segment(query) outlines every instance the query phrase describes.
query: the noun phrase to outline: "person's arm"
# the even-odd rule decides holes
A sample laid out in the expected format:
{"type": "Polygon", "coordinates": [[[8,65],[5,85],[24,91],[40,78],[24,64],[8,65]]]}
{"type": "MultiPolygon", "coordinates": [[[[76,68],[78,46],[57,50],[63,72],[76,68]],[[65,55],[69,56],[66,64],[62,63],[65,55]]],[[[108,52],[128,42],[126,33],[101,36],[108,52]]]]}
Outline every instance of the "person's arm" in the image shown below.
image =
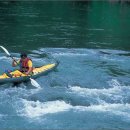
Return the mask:
{"type": "Polygon", "coordinates": [[[20,60],[17,61],[17,64],[15,59],[14,61],[13,59],[12,66],[15,67],[18,65],[19,65],[20,60]]]}
{"type": "Polygon", "coordinates": [[[31,60],[29,60],[28,63],[29,70],[26,72],[26,75],[29,75],[33,70],[33,65],[31,60]]]}
{"type": "Polygon", "coordinates": [[[26,75],[28,75],[33,71],[33,67],[29,67],[29,69],[26,73],[26,75]]]}

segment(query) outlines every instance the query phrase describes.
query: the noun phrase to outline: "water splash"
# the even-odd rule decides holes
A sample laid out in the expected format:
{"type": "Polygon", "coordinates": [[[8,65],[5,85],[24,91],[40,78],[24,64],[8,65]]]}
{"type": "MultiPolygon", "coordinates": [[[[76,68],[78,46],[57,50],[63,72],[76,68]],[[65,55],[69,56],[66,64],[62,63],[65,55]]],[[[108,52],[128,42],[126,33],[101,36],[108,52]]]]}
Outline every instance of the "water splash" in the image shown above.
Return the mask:
{"type": "Polygon", "coordinates": [[[57,100],[55,101],[44,102],[44,103],[39,101],[33,102],[35,101],[28,101],[22,98],[21,103],[24,105],[19,108],[17,108],[17,112],[20,116],[24,116],[29,118],[40,119],[38,118],[43,118],[44,115],[48,114],[63,113],[66,111],[68,114],[70,111],[74,113],[81,112],[79,113],[86,112],[103,113],[107,113],[117,115],[115,116],[119,116],[124,119],[127,117],[127,120],[130,120],[130,104],[109,104],[107,103],[98,105],[84,106],[72,106],[71,104],[65,103],[67,102],[57,100]]]}
{"type": "Polygon", "coordinates": [[[22,99],[23,107],[23,109],[19,110],[18,109],[18,113],[20,113],[20,115],[26,116],[32,118],[33,118],[45,115],[46,114],[51,114],[59,112],[65,111],[71,108],[71,105],[67,104],[63,101],[55,101],[45,102],[43,103],[39,101],[34,102],[36,101],[28,101],[24,99],[22,99]]]}
{"type": "Polygon", "coordinates": [[[110,103],[129,103],[130,93],[130,87],[128,86],[121,85],[117,80],[114,79],[109,82],[108,82],[111,87],[108,88],[98,89],[83,88],[79,86],[69,86],[68,93],[76,94],[78,96],[84,97],[84,101],[85,100],[87,99],[90,103],[91,104],[95,104],[95,103],[99,104],[110,103]]]}

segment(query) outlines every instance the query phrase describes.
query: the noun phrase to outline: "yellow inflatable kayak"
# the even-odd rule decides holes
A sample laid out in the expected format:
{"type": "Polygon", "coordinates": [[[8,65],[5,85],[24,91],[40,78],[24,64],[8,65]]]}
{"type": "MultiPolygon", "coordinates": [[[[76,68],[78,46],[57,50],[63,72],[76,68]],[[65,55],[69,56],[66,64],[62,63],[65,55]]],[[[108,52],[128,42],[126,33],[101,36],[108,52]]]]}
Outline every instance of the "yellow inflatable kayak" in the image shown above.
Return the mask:
{"type": "Polygon", "coordinates": [[[42,75],[44,75],[53,70],[57,67],[58,63],[51,63],[53,64],[42,65],[44,66],[34,68],[33,70],[33,74],[31,75],[26,75],[18,70],[14,70],[14,71],[8,73],[4,73],[1,75],[0,76],[0,84],[11,83],[18,83],[30,80],[30,77],[35,79],[36,78],[42,75]]]}

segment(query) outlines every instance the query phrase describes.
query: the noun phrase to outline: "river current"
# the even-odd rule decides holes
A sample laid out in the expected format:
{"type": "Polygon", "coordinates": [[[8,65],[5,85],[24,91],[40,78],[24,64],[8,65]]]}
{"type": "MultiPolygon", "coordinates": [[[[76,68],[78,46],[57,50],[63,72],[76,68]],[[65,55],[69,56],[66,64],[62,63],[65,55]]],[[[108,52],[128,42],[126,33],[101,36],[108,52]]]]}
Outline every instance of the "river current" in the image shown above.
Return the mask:
{"type": "MultiPolygon", "coordinates": [[[[33,61],[35,67],[36,66],[55,62],[55,60],[59,61],[58,67],[53,71],[36,79],[36,81],[40,84],[40,88],[33,87],[30,82],[26,83],[22,83],[18,86],[12,87],[12,84],[1,85],[0,90],[0,129],[58,129],[103,130],[130,130],[130,51],[130,47],[129,43],[130,39],[130,15],[128,12],[130,11],[130,7],[129,3],[109,2],[83,2],[63,1],[65,2],[48,1],[33,2],[27,1],[16,1],[14,2],[0,2],[0,42],[17,60],[19,57],[19,53],[25,51],[33,61]]],[[[12,61],[1,49],[0,54],[0,64],[1,66],[0,73],[3,73],[7,69],[12,70],[11,63],[12,61]]]]}

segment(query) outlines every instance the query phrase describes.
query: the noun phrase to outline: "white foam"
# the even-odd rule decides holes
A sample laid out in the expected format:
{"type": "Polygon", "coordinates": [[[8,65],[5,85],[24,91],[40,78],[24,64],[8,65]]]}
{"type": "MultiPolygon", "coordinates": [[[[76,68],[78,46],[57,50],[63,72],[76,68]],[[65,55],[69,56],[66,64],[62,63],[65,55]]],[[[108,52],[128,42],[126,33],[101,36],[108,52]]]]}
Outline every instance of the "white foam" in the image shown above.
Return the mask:
{"type": "Polygon", "coordinates": [[[129,120],[130,120],[130,104],[112,104],[104,103],[106,104],[97,105],[93,105],[86,107],[80,106],[76,106],[76,108],[74,109],[81,111],[88,111],[95,112],[98,113],[96,112],[101,113],[108,113],[113,115],[120,116],[129,120]]]}
{"type": "Polygon", "coordinates": [[[120,87],[121,85],[116,79],[112,79],[112,80],[108,82],[110,86],[120,87]]]}
{"type": "Polygon", "coordinates": [[[71,52],[64,53],[60,52],[62,53],[55,53],[52,55],[57,56],[87,56],[89,54],[81,53],[69,53],[71,52]]]}
{"type": "Polygon", "coordinates": [[[69,86],[68,93],[73,93],[86,98],[89,99],[87,98],[92,98],[92,99],[100,104],[105,104],[103,103],[107,102],[107,100],[111,100],[117,102],[122,102],[123,100],[123,99],[127,98],[123,95],[127,95],[125,94],[126,90],[129,91],[130,91],[130,87],[126,86],[122,86],[118,81],[113,79],[110,83],[109,81],[109,85],[113,86],[109,88],[97,89],[83,88],[79,86],[69,86]]]}
{"type": "MultiPolygon", "coordinates": [[[[100,54],[100,51],[108,53],[113,54],[116,56],[118,55],[116,54],[124,53],[122,54],[126,53],[126,54],[130,52],[128,51],[117,50],[105,49],[92,49],[78,48],[79,49],[75,48],[70,48],[72,49],[64,48],[40,48],[40,49],[36,51],[35,49],[34,51],[43,53],[44,52],[48,52],[55,55],[55,54],[58,55],[58,54],[61,55],[66,55],[70,54],[74,55],[72,54],[79,55],[91,55],[100,54]]],[[[108,60],[115,60],[115,59],[121,61],[124,61],[120,59],[120,60],[119,59],[115,57],[116,58],[111,57],[111,55],[106,57],[107,56],[102,55],[101,58],[104,58],[108,60]]],[[[94,44],[94,42],[89,42],[92,43],[94,44]]],[[[104,42],[103,44],[105,44],[104,42]]]]}
{"type": "Polygon", "coordinates": [[[70,109],[72,113],[83,112],[87,112],[104,113],[108,113],[112,115],[119,116],[124,119],[130,120],[130,104],[109,104],[107,103],[98,105],[84,106],[73,106],[64,102],[65,101],[58,101],[60,100],[55,101],[43,102],[43,103],[39,101],[33,102],[35,101],[28,101],[24,99],[22,99],[22,103],[24,104],[24,107],[21,108],[17,111],[19,115],[28,117],[29,118],[39,119],[40,117],[45,115],[48,114],[52,114],[62,112],[66,112],[64,111],[70,112],[70,109]]]}
{"type": "Polygon", "coordinates": [[[2,59],[6,60],[5,59],[7,60],[7,57],[6,56],[2,56],[1,55],[0,60],[4,60],[2,59]]]}
{"type": "MultiPolygon", "coordinates": [[[[89,49],[79,48],[81,49],[73,48],[70,49],[66,48],[41,48],[38,50],[33,50],[32,52],[40,54],[47,52],[53,55],[58,56],[79,56],[94,55],[99,54],[100,51],[103,51],[107,53],[107,52],[111,54],[118,54],[119,52],[124,52],[122,51],[118,50],[102,49],[89,49]]],[[[115,58],[113,58],[110,56],[102,55],[101,58],[102,58],[106,60],[106,59],[109,60],[113,60],[111,61],[115,60],[115,58]]],[[[122,61],[124,60],[120,60],[116,58],[116,61],[117,60],[122,61]]],[[[127,52],[125,51],[124,51],[125,54],[127,52]]],[[[104,42],[103,44],[105,44],[104,42]]]]}
{"type": "Polygon", "coordinates": [[[79,86],[74,86],[70,88],[71,92],[77,93],[78,95],[85,96],[95,95],[99,96],[100,94],[109,95],[109,96],[113,94],[113,93],[117,93],[117,91],[119,91],[116,87],[107,89],[103,88],[105,89],[96,89],[82,88],[79,86]]]}
{"type": "MultiPolygon", "coordinates": [[[[40,52],[44,53],[42,52],[47,52],[53,55],[54,56],[86,56],[90,54],[88,53],[93,54],[97,54],[98,52],[98,50],[97,49],[93,50],[95,49],[89,49],[79,48],[81,49],[73,48],[69,49],[65,48],[41,48],[41,50],[40,48],[38,52],[40,52]]],[[[37,52],[37,51],[34,50],[33,52],[37,52]]]]}
{"type": "Polygon", "coordinates": [[[119,59],[119,58],[106,55],[102,55],[101,57],[100,55],[100,58],[108,61],[113,61],[120,62],[124,62],[124,59],[119,59]]]}
{"type": "Polygon", "coordinates": [[[27,96],[32,95],[38,93],[40,91],[42,91],[42,88],[34,89],[29,89],[25,88],[28,87],[24,85],[26,84],[21,84],[21,86],[19,87],[14,87],[10,86],[8,89],[4,89],[0,91],[0,100],[4,101],[5,99],[9,100],[7,99],[10,98],[8,99],[13,98],[17,100],[18,97],[19,99],[19,96],[25,97],[29,97],[27,96]]]}
{"type": "Polygon", "coordinates": [[[65,111],[71,108],[71,105],[67,104],[63,101],[55,101],[45,102],[43,103],[39,101],[33,102],[35,101],[28,101],[24,99],[22,102],[23,102],[24,106],[24,108],[20,111],[18,111],[22,114],[23,112],[25,117],[26,116],[32,118],[42,116],[46,114],[50,114],[60,112],[65,111]]]}

